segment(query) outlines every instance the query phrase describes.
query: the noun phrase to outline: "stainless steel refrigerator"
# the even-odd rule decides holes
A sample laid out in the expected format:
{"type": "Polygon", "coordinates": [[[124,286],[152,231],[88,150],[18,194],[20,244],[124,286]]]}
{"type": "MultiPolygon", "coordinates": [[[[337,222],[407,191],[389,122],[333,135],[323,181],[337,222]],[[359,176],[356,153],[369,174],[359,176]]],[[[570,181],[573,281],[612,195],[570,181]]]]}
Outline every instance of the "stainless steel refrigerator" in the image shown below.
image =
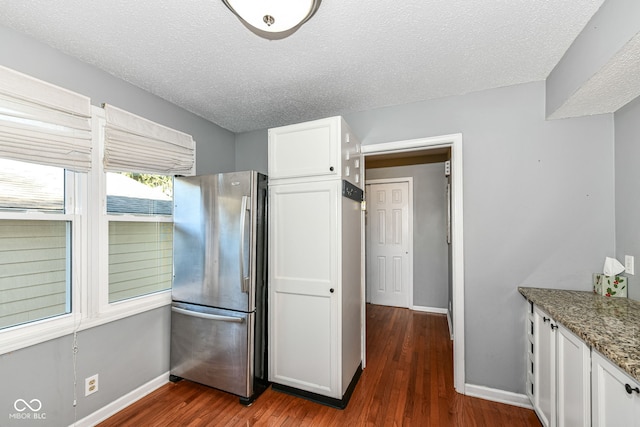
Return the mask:
{"type": "Polygon", "coordinates": [[[254,171],[230,173],[176,178],[174,185],[174,273],[172,293],[171,334],[171,380],[176,381],[183,378],[210,386],[239,396],[241,403],[248,404],[267,386],[266,283],[266,207],[267,177],[254,171]]]}

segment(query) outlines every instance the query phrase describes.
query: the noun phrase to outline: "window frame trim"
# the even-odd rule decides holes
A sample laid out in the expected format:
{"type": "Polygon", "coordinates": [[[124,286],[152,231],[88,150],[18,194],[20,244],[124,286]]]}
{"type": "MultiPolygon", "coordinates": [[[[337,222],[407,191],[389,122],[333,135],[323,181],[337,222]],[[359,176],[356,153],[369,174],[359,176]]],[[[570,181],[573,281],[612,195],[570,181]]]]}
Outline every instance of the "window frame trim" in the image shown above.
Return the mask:
{"type": "Polygon", "coordinates": [[[108,221],[173,222],[173,216],[159,215],[106,214],[106,176],[103,165],[105,115],[102,108],[91,106],[92,148],[92,169],[88,172],[65,171],[65,213],[29,211],[0,211],[0,219],[72,221],[71,290],[71,312],[5,328],[0,331],[0,355],[29,347],[128,317],[171,305],[171,289],[112,303],[108,303],[108,221]]]}
{"type": "Polygon", "coordinates": [[[79,330],[87,311],[87,306],[85,297],[88,293],[87,266],[88,255],[85,237],[88,231],[87,206],[88,201],[87,186],[87,173],[65,170],[65,212],[7,211],[0,211],[0,220],[45,220],[67,222],[71,222],[71,269],[69,273],[71,278],[69,301],[71,305],[70,312],[8,327],[0,330],[0,354],[4,354],[64,336],[79,330]]]}
{"type": "Polygon", "coordinates": [[[91,175],[93,175],[91,182],[94,186],[91,193],[98,197],[99,202],[91,204],[91,208],[97,209],[92,217],[94,220],[94,234],[97,238],[97,244],[92,244],[94,260],[94,264],[98,268],[91,268],[95,275],[94,280],[99,285],[92,296],[91,309],[92,317],[104,323],[131,316],[171,304],[171,289],[109,303],[109,266],[108,262],[109,248],[109,238],[108,229],[110,221],[155,222],[173,222],[173,216],[157,215],[111,214],[106,212],[106,183],[107,177],[103,160],[105,145],[105,133],[106,119],[104,109],[93,106],[92,110],[93,132],[95,147],[93,154],[91,175]]]}

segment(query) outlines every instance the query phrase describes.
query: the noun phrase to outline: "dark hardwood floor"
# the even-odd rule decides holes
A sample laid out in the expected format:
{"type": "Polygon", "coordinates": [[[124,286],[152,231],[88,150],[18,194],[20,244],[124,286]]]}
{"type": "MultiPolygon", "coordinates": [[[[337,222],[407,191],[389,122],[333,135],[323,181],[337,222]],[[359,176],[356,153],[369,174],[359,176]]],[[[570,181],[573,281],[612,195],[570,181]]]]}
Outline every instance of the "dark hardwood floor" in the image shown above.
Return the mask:
{"type": "Polygon", "coordinates": [[[346,410],[335,409],[268,389],[249,407],[240,406],[237,397],[188,381],[167,384],[100,424],[99,427],[120,426],[328,426],[488,426],[541,426],[534,411],[456,394],[453,387],[452,348],[445,316],[415,312],[405,309],[367,305],[367,363],[346,410]]]}

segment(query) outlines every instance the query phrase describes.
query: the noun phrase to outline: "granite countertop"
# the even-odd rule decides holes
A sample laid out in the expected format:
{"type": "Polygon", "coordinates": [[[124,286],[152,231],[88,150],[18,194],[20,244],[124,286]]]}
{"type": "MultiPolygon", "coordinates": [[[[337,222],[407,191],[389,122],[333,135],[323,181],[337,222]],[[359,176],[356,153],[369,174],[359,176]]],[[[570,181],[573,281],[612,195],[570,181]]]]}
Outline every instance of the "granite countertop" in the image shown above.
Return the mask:
{"type": "Polygon", "coordinates": [[[586,291],[576,291],[519,287],[519,292],[528,300],[538,306],[555,320],[571,331],[592,347],[608,358],[640,383],[640,302],[624,298],[605,297],[586,291]]]}

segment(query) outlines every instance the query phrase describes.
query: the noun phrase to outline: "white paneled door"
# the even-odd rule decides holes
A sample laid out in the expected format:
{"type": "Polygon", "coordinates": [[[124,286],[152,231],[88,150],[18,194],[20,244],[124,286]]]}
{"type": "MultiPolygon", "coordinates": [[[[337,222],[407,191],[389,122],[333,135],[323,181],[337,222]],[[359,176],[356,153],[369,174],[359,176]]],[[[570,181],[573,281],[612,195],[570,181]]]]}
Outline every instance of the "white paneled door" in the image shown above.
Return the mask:
{"type": "Polygon", "coordinates": [[[410,226],[409,221],[409,182],[391,182],[370,184],[366,185],[367,193],[367,266],[366,278],[370,303],[374,304],[403,307],[409,307],[409,285],[411,280],[409,265],[410,250],[409,239],[410,226]]]}

